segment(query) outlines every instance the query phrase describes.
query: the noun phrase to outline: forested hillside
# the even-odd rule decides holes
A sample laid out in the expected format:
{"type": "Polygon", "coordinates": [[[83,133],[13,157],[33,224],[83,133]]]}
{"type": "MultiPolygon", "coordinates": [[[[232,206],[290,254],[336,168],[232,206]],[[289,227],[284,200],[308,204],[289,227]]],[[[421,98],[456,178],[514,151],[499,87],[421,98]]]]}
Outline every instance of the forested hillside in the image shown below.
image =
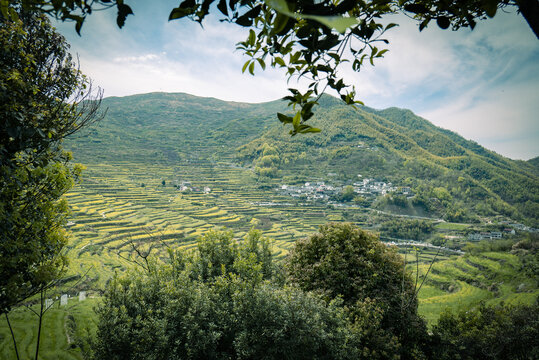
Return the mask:
{"type": "Polygon", "coordinates": [[[78,160],[95,162],[104,161],[182,161],[202,159],[207,160],[217,151],[221,154],[233,152],[235,147],[253,139],[274,123],[275,112],[285,110],[285,105],[280,101],[258,104],[227,102],[211,98],[203,98],[181,93],[176,94],[164,93],[152,93],[123,97],[110,97],[103,100],[101,109],[108,109],[104,120],[67,142],[67,146],[72,150],[78,160]]]}

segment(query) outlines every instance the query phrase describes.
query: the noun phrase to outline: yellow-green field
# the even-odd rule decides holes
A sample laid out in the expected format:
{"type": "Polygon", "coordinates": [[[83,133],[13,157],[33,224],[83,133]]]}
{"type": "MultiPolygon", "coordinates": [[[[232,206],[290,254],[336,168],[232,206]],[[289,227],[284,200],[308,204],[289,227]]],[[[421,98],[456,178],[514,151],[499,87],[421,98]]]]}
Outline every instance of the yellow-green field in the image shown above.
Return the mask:
{"type": "MultiPolygon", "coordinates": [[[[365,213],[369,211],[358,207],[339,209],[283,196],[274,190],[279,184],[276,180],[261,187],[252,171],[223,164],[188,164],[172,167],[119,163],[89,165],[83,182],[66,195],[72,211],[68,227],[71,232],[71,240],[68,247],[70,266],[67,276],[77,277],[87,273],[69,293],[74,297],[81,289],[97,296],[81,302],[72,299],[66,307],[55,306],[46,314],[42,336],[41,359],[82,359],[82,353],[75,341],[94,328],[93,306],[99,301],[98,294],[112,275],[134,265],[128,260],[133,258],[136,249],[158,256],[165,256],[167,248],[192,248],[197,238],[208,230],[216,227],[233,229],[236,237],[240,238],[253,226],[261,229],[264,235],[273,239],[273,249],[276,259],[282,259],[289,252],[295,240],[316,231],[319,225],[329,221],[350,221],[355,213],[365,213]],[[180,192],[176,186],[186,182],[198,189],[211,188],[207,194],[202,191],[180,192]],[[267,202],[274,205],[259,206],[267,202]]],[[[518,274],[520,263],[516,256],[504,253],[485,253],[475,256],[457,256],[440,253],[419,293],[420,313],[432,324],[445,307],[455,309],[477,305],[481,301],[514,303],[535,301],[539,293],[534,282],[518,274]]],[[[23,359],[31,357],[34,351],[37,334],[37,318],[29,309],[21,307],[11,312],[10,317],[23,359]]],[[[407,265],[415,279],[415,269],[419,269],[419,284],[427,271],[430,263],[435,257],[435,250],[423,250],[419,255],[412,251],[406,254],[407,265]],[[419,256],[419,265],[414,264],[419,256]]],[[[13,359],[11,337],[5,319],[0,320],[0,358],[13,359]]],[[[467,228],[463,224],[452,225],[444,224],[444,230],[467,228]]],[[[74,284],[74,280],[65,284],[65,289],[74,284]]]]}

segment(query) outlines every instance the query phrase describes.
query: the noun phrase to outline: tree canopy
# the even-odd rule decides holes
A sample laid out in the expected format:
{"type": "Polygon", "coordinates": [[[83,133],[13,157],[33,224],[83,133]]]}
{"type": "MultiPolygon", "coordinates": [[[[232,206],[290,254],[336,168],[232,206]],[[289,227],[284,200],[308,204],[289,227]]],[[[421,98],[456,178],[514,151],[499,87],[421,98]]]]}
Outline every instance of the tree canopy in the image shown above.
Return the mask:
{"type": "Polygon", "coordinates": [[[62,251],[67,241],[67,234],[63,227],[66,223],[67,205],[61,198],[79,176],[82,167],[68,165],[72,155],[62,149],[62,140],[96,118],[99,101],[80,104],[92,94],[88,83],[74,64],[63,37],[54,30],[44,15],[24,11],[16,6],[9,9],[15,15],[12,19],[0,18],[0,233],[2,237],[0,244],[0,313],[8,312],[12,306],[36,293],[59,276],[66,264],[62,251]]]}
{"type": "Polygon", "coordinates": [[[329,359],[352,359],[359,358],[362,333],[348,321],[348,315],[339,301],[327,302],[313,294],[283,285],[271,259],[268,239],[262,237],[259,231],[251,230],[241,242],[234,239],[231,232],[212,231],[200,238],[194,253],[171,251],[167,263],[150,262],[146,272],[133,272],[125,276],[113,278],[106,288],[102,304],[97,308],[98,326],[96,337],[91,346],[92,357],[98,359],[329,359]]]}
{"type": "MultiPolygon", "coordinates": [[[[421,31],[434,21],[442,29],[474,28],[477,22],[496,15],[498,10],[512,7],[522,14],[537,37],[539,37],[539,2],[535,0],[478,0],[456,1],[432,0],[372,0],[368,1],[350,0],[333,1],[293,0],[181,0],[178,7],[171,9],[169,20],[187,18],[202,23],[209,12],[218,11],[223,21],[234,23],[249,30],[246,40],[236,45],[249,59],[241,70],[254,74],[256,66],[263,70],[268,66],[286,69],[287,78],[304,78],[309,80],[308,89],[304,92],[291,88],[291,94],[285,97],[294,108],[295,115],[278,114],[279,121],[292,126],[291,135],[320,131],[306,123],[313,115],[313,109],[320,95],[329,87],[337,92],[346,103],[353,105],[357,103],[355,90],[338,73],[342,66],[350,65],[354,71],[359,71],[366,64],[374,65],[374,61],[384,56],[388,42],[384,37],[385,32],[398,25],[386,21],[388,15],[402,13],[416,20],[421,31]]],[[[62,0],[22,0],[23,6],[41,11],[62,20],[74,21],[76,31],[80,34],[85,18],[98,9],[117,9],[117,26],[123,27],[128,16],[134,13],[132,8],[123,0],[66,1],[62,0]]],[[[11,1],[1,1],[0,10],[4,17],[9,16],[8,5],[11,1]]]]}
{"type": "Polygon", "coordinates": [[[539,307],[538,303],[528,306],[511,306],[502,304],[493,306],[482,304],[478,308],[464,310],[454,313],[447,311],[443,313],[433,329],[434,355],[436,359],[446,360],[453,359],[517,359],[526,360],[539,358],[539,307]]]}
{"type": "MultiPolygon", "coordinates": [[[[406,272],[402,257],[393,249],[380,242],[377,236],[362,230],[350,224],[332,223],[320,227],[320,232],[298,241],[286,261],[289,280],[305,291],[318,291],[329,300],[339,298],[356,313],[359,319],[364,319],[367,313],[374,311],[380,314],[378,322],[379,330],[376,336],[389,339],[395,336],[400,344],[398,352],[403,359],[416,359],[422,357],[422,342],[426,337],[426,330],[424,322],[417,314],[417,306],[416,287],[406,272]]],[[[376,328],[375,323],[371,323],[372,328],[376,328]]]]}

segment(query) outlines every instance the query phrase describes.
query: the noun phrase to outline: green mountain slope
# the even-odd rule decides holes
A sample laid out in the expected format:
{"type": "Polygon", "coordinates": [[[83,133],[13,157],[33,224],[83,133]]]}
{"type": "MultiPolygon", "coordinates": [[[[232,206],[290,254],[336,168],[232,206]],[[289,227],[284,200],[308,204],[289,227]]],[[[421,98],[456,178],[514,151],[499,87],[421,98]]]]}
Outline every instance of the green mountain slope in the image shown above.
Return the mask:
{"type": "Polygon", "coordinates": [[[322,128],[322,133],[292,138],[280,129],[273,128],[248,144],[240,148],[240,158],[256,163],[266,143],[280,151],[280,168],[285,171],[308,175],[316,174],[321,177],[330,172],[353,181],[358,174],[412,188],[416,198],[403,200],[399,196],[387,195],[385,203],[378,204],[382,208],[396,204],[406,207],[418,207],[452,221],[469,221],[481,216],[489,217],[499,214],[516,219],[525,220],[535,226],[539,217],[539,177],[531,164],[506,158],[484,148],[472,141],[467,140],[455,133],[438,127],[406,110],[391,108],[379,111],[368,108],[353,109],[331,100],[324,99],[311,125],[322,128]]]}
{"type": "Polygon", "coordinates": [[[412,214],[429,214],[453,221],[473,221],[483,217],[501,216],[524,222],[536,227],[539,221],[539,181],[536,161],[515,161],[499,155],[448,130],[439,128],[409,111],[396,108],[376,110],[365,107],[354,109],[329,96],[322,97],[311,124],[322,129],[321,133],[291,137],[276,119],[275,112],[287,112],[286,104],[281,101],[258,104],[235,103],[183,94],[153,93],[117,98],[106,98],[102,104],[109,109],[106,118],[82,136],[67,143],[67,147],[73,150],[77,160],[85,162],[127,161],[172,163],[183,162],[234,161],[256,168],[262,182],[269,177],[281,177],[298,183],[312,179],[328,180],[328,173],[343,184],[351,184],[358,179],[357,175],[391,183],[399,187],[411,187],[414,197],[394,193],[378,199],[372,205],[384,210],[400,211],[412,214]]]}
{"type": "Polygon", "coordinates": [[[110,97],[103,100],[101,109],[108,109],[106,116],[101,122],[84,131],[68,141],[66,147],[72,150],[79,161],[172,161],[208,159],[212,154],[230,154],[234,148],[254,138],[272,124],[275,112],[285,107],[281,101],[258,104],[227,102],[211,98],[203,98],[181,93],[150,93],[123,97],[110,97]]]}

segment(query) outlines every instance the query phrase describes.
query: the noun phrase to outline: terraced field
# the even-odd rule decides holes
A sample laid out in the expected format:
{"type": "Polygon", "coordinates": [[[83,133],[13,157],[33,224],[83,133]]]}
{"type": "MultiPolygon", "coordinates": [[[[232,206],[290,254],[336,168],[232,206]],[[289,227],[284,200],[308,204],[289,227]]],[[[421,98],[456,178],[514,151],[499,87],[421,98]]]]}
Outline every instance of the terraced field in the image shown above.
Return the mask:
{"type": "MultiPolygon", "coordinates": [[[[66,195],[72,210],[69,225],[72,237],[68,250],[70,266],[64,290],[79,281],[70,292],[74,296],[77,291],[84,290],[97,297],[81,303],[71,300],[68,307],[55,307],[45,316],[42,359],[82,359],[81,349],[73,345],[73,337],[79,337],[94,328],[92,307],[97,303],[100,290],[115,272],[121,272],[130,267],[136,255],[135,250],[164,257],[167,248],[192,248],[198,236],[215,227],[232,229],[239,239],[253,226],[260,229],[264,235],[273,239],[273,250],[276,258],[281,259],[288,253],[295,240],[316,231],[319,225],[329,221],[349,221],[358,213],[368,215],[368,210],[360,208],[335,208],[322,204],[304,203],[300,200],[283,196],[274,190],[279,182],[259,183],[251,170],[231,166],[225,163],[184,164],[173,167],[120,162],[113,164],[92,164],[87,167],[84,181],[66,195]],[[178,186],[189,182],[194,191],[179,191],[178,186]],[[79,279],[81,275],[87,273],[87,277],[79,279]],[[203,191],[206,186],[210,191],[203,191]]],[[[503,301],[507,303],[533,302],[539,295],[535,282],[518,273],[520,265],[518,257],[504,253],[484,253],[480,255],[457,256],[431,249],[424,249],[419,252],[401,249],[406,256],[407,266],[412,273],[419,269],[418,282],[421,283],[432,260],[437,259],[419,293],[420,313],[432,324],[443,309],[474,306],[481,301],[492,303],[503,301]]],[[[22,306],[11,314],[11,318],[23,357],[28,359],[34,350],[37,335],[36,316],[22,306]]],[[[13,355],[10,335],[4,317],[0,321],[0,357],[8,359],[13,355]]],[[[467,227],[463,225],[444,224],[442,230],[467,227]]],[[[357,224],[366,229],[371,222],[367,221],[357,224]]]]}
{"type": "MultiPolygon", "coordinates": [[[[158,256],[164,255],[166,248],[191,248],[199,236],[213,228],[231,228],[239,239],[252,227],[260,228],[265,236],[272,238],[276,257],[280,258],[286,255],[295,240],[315,231],[319,225],[331,220],[344,219],[342,210],[328,208],[322,205],[302,204],[273,190],[278,184],[266,184],[262,187],[249,169],[236,168],[223,164],[202,164],[177,166],[173,168],[158,165],[140,166],[130,163],[92,165],[88,167],[85,180],[67,195],[72,211],[69,227],[73,236],[69,251],[72,275],[86,272],[90,266],[91,289],[100,289],[114,271],[124,271],[133,255],[135,248],[144,253],[149,251],[158,256]],[[194,191],[179,191],[178,186],[187,182],[194,191]],[[211,189],[204,193],[203,188],[211,189]]],[[[357,207],[356,211],[365,211],[357,207]]]]}
{"type": "MultiPolygon", "coordinates": [[[[520,271],[521,264],[517,256],[508,253],[488,252],[477,255],[465,255],[441,260],[434,263],[419,293],[419,311],[427,320],[432,325],[444,309],[449,308],[453,310],[466,309],[477,305],[482,301],[488,304],[494,304],[502,302],[507,304],[532,303],[539,297],[539,290],[535,279],[530,278],[520,271]]],[[[417,267],[419,270],[419,284],[422,281],[431,263],[421,256],[418,268],[411,260],[408,266],[414,277],[417,267]]],[[[433,256],[431,251],[427,258],[433,256]]]]}

